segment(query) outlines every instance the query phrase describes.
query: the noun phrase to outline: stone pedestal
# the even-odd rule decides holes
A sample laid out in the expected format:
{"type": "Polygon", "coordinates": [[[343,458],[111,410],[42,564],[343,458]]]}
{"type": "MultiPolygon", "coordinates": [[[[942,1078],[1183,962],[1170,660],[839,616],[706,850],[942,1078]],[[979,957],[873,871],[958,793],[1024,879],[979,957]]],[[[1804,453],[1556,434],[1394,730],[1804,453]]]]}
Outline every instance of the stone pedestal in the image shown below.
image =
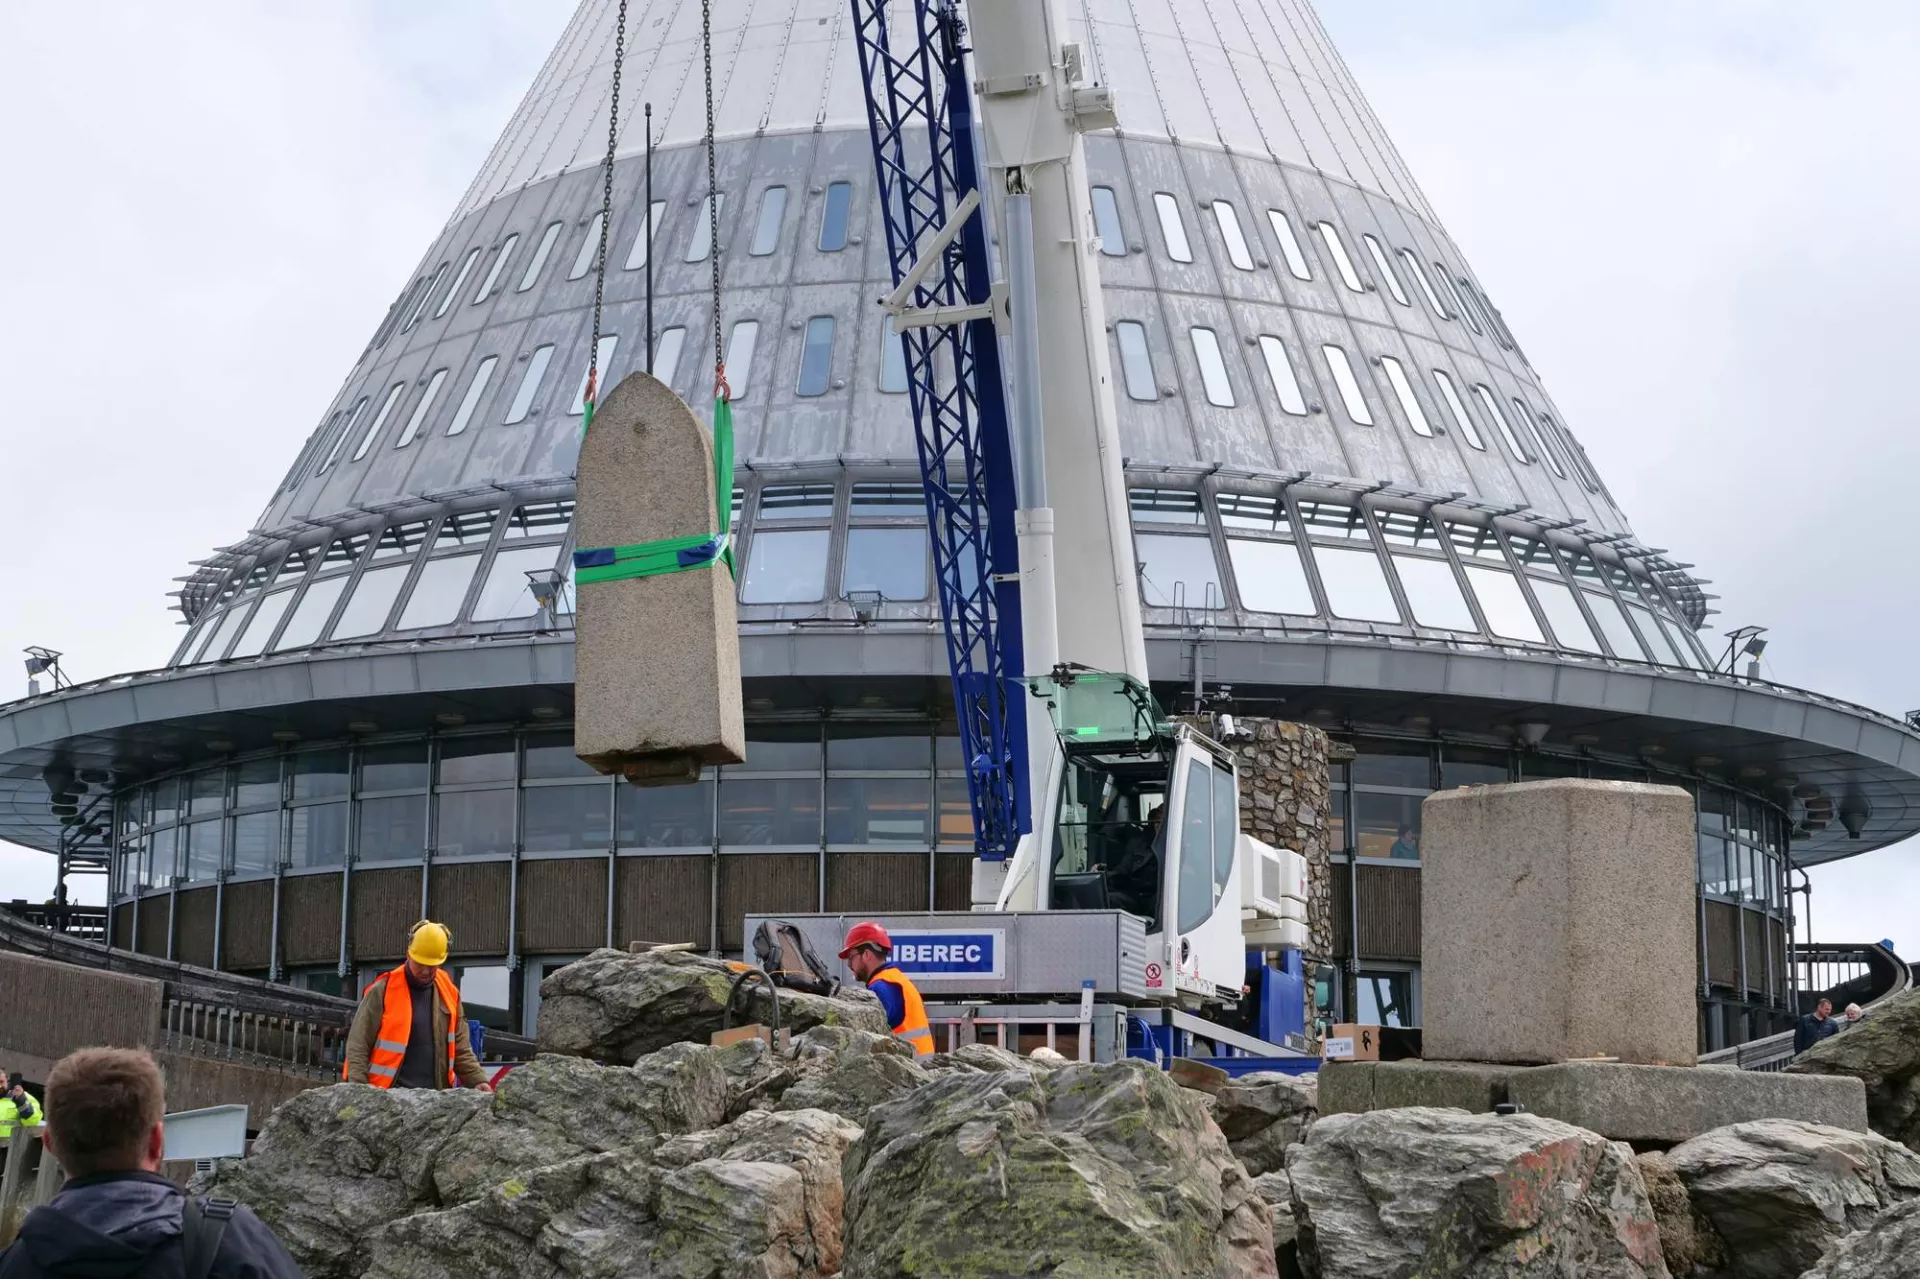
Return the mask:
{"type": "MultiPolygon", "coordinates": [[[[694,781],[703,765],[740,762],[745,748],[734,581],[724,562],[684,571],[576,586],[575,752],[595,769],[645,785],[694,781]]],[[[671,390],[643,372],[625,378],[600,404],[579,456],[576,543],[581,548],[616,547],[717,532],[713,445],[707,428],[671,390]]]]}
{"type": "Polygon", "coordinates": [[[1573,779],[1466,788],[1431,795],[1423,805],[1423,1055],[1429,1058],[1531,1063],[1610,1055],[1623,1062],[1692,1065],[1696,1059],[1697,917],[1694,802],[1684,789],[1638,783],[1573,779]]]}

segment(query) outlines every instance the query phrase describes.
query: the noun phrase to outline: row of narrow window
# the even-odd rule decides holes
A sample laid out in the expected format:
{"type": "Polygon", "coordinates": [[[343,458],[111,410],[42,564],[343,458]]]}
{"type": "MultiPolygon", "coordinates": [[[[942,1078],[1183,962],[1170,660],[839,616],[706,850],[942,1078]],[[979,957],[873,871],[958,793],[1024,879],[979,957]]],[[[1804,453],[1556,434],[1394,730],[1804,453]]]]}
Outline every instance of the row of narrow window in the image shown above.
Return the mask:
{"type": "MultiPolygon", "coordinates": [[[[1504,346],[1512,343],[1492,306],[1476,315],[1483,302],[1464,276],[1455,281],[1439,261],[1431,278],[1410,249],[1397,252],[1437,316],[1464,317],[1477,334],[1492,329],[1504,346]]],[[[1563,480],[1571,467],[1590,491],[1601,492],[1597,477],[1557,421],[1531,412],[1516,396],[1513,405],[1539,456],[1563,480]]],[[[830,388],[834,317],[810,317],[795,391],[802,396],[822,395],[830,388]]],[[[1146,402],[1160,398],[1142,323],[1130,321],[1115,325],[1129,397],[1146,402]]],[[[1189,334],[1209,404],[1232,408],[1236,400],[1215,330],[1196,326],[1189,334]]],[[[1257,341],[1282,410],[1296,415],[1309,411],[1282,341],[1263,334],[1257,341]]],[[[1346,351],[1331,344],[1322,346],[1323,360],[1351,420],[1361,426],[1375,421],[1346,351]]],[[[816,246],[824,252],[847,247],[852,195],[849,181],[828,184],[816,246]]],[[[788,201],[788,187],[764,189],[748,254],[763,257],[777,250],[788,201]]],[[[1195,259],[1177,198],[1162,191],[1152,197],[1163,238],[1172,260],[1189,264],[1195,259]]],[[[729,380],[737,399],[745,398],[759,323],[743,320],[735,325],[726,351],[729,380]]],[[[551,344],[534,349],[503,421],[515,425],[528,417],[554,352],[551,344]]],[[[1104,253],[1118,257],[1128,252],[1114,188],[1092,187],[1096,229],[1104,253]]],[[[1380,365],[1415,434],[1431,438],[1434,432],[1400,360],[1380,356],[1380,365]]],[[[1218,199],[1209,205],[1233,266],[1251,272],[1256,264],[1234,205],[1218,199]]],[[[705,199],[689,235],[684,261],[704,261],[712,251],[712,227],[724,208],[725,192],[705,199]]],[[[1286,213],[1269,208],[1267,217],[1290,273],[1302,280],[1313,279],[1307,259],[1286,213]]],[[[1434,369],[1436,387],[1462,437],[1478,451],[1486,446],[1450,375],[1434,369]]],[[[1485,384],[1473,391],[1514,460],[1527,465],[1535,460],[1485,384]]],[[[1352,292],[1366,289],[1334,223],[1323,220],[1314,225],[1342,281],[1352,292]]],[[[495,371],[499,357],[489,357],[478,366],[446,433],[464,432],[495,371]]],[[[403,448],[419,435],[448,375],[444,368],[434,372],[394,446],[403,448]]],[[[905,354],[890,329],[884,332],[880,390],[894,394],[906,391],[905,354]]],[[[667,202],[653,201],[623,263],[630,271],[645,266],[667,202]]],[[[501,244],[471,300],[476,305],[494,295],[521,237],[514,232],[501,244]]],[[[381,402],[351,458],[365,458],[403,396],[404,384],[396,382],[381,402]]],[[[670,383],[684,344],[685,330],[676,326],[660,334],[653,364],[655,375],[670,383]]],[[[564,224],[557,220],[547,226],[516,288],[524,292],[535,285],[564,224]]],[[[1377,270],[1400,306],[1412,305],[1379,240],[1370,233],[1361,236],[1377,270]]],[[[604,215],[596,213],[585,231],[568,278],[581,278],[598,257],[604,215]]],[[[420,321],[450,264],[444,262],[405,310],[404,333],[420,321]]],[[[484,250],[477,245],[466,255],[433,315],[449,311],[484,250]]],[[[318,473],[334,467],[370,402],[363,397],[339,431],[318,473]]],[[[603,337],[598,367],[608,369],[619,337],[603,337]]],[[[570,413],[583,409],[584,377],[570,413]]]]}
{"type": "MultiPolygon", "coordinates": [[[[439,289],[452,266],[447,261],[404,296],[371,345],[377,348],[387,340],[399,319],[398,332],[407,333],[422,320],[436,296],[440,300],[431,317],[444,317],[454,306],[485,252],[484,245],[470,248],[444,292],[439,289]]],[[[851,183],[838,180],[826,188],[816,246],[822,252],[839,252],[850,243],[851,183]]],[[[772,186],[763,192],[748,256],[769,256],[777,249],[790,193],[786,186],[772,186]]],[[[725,192],[703,199],[682,258],[687,264],[705,261],[712,252],[712,228],[725,208],[725,192]]],[[[516,231],[501,241],[469,301],[476,306],[490,299],[501,286],[522,238],[516,231]]],[[[624,258],[623,269],[630,271],[646,267],[667,203],[658,199],[652,203],[624,258]]],[[[527,292],[537,284],[563,229],[564,220],[554,220],[545,228],[515,287],[515,292],[527,292]]],[[[574,281],[588,274],[599,257],[605,213],[596,213],[587,225],[566,278],[574,281]]]]}
{"type": "MultiPolygon", "coordinates": [[[[1524,465],[1542,457],[1558,477],[1568,476],[1561,455],[1588,476],[1579,451],[1550,415],[1534,413],[1519,396],[1511,399],[1515,418],[1534,443],[1531,453],[1490,386],[1474,383],[1470,392],[1514,459],[1524,465]]],[[[831,388],[836,319],[822,314],[807,319],[795,389],[802,398],[823,395],[831,388]]],[[[1131,400],[1149,402],[1161,398],[1144,323],[1128,320],[1114,324],[1124,386],[1131,400]]],[[[1236,408],[1238,401],[1217,331],[1200,325],[1188,332],[1207,402],[1215,407],[1236,408]]],[[[1256,341],[1274,394],[1283,413],[1303,416],[1311,410],[1284,341],[1272,334],[1260,334],[1256,341]]],[[[1322,344],[1320,353],[1350,421],[1370,427],[1377,422],[1347,351],[1336,344],[1322,344]]],[[[746,400],[751,388],[760,322],[742,319],[731,330],[725,357],[735,402],[746,400]]],[[[543,344],[531,353],[501,422],[507,426],[527,421],[551,364],[555,345],[543,344]]],[[[1401,360],[1382,355],[1377,360],[1413,432],[1430,439],[1436,433],[1401,360]]],[[[1456,430],[1473,449],[1486,451],[1485,440],[1453,376],[1437,367],[1429,372],[1456,430]]],[[[499,357],[488,355],[478,364],[445,430],[450,437],[466,431],[497,369],[499,357]]],[[[405,448],[422,433],[450,373],[443,367],[433,372],[395,439],[394,448],[405,448]]],[[[382,397],[350,457],[357,462],[369,453],[404,397],[408,383],[395,382],[382,397]]],[[[903,346],[890,327],[884,329],[879,387],[883,392],[904,393],[907,380],[903,346]]],[[[687,329],[676,325],[657,335],[652,373],[671,385],[684,348],[687,329]]],[[[363,396],[345,415],[318,473],[324,474],[337,463],[374,399],[363,396]]],[[[613,333],[600,338],[597,366],[610,371],[621,337],[613,333]]],[[[568,412],[583,413],[587,376],[583,373],[568,412]]]]}
{"type": "MultiPolygon", "coordinates": [[[[1465,276],[1454,276],[1441,261],[1433,261],[1434,274],[1430,276],[1413,250],[1402,248],[1395,251],[1438,319],[1462,318],[1477,335],[1491,334],[1505,349],[1518,350],[1498,311],[1484,300],[1465,276]]],[[[1122,258],[1129,253],[1115,189],[1098,185],[1091,190],[1096,229],[1103,254],[1122,258]]],[[[1177,263],[1188,264],[1196,260],[1177,197],[1157,191],[1152,200],[1168,256],[1177,263]]],[[[1232,266],[1250,272],[1256,269],[1255,259],[1233,203],[1219,199],[1208,203],[1232,266]]],[[[1361,293],[1367,289],[1335,223],[1322,219],[1313,225],[1337,273],[1350,292],[1361,293]]],[[[1290,274],[1304,282],[1314,278],[1298,236],[1285,212],[1268,208],[1268,221],[1290,274]]],[[[1369,232],[1361,237],[1379,275],[1398,304],[1409,308],[1412,302],[1381,241],[1369,232]]]]}
{"type": "MultiPolygon", "coordinates": [[[[359,439],[348,460],[365,459],[401,405],[409,383],[400,380],[387,389],[369,420],[367,412],[375,397],[363,396],[349,409],[335,414],[328,427],[332,443],[316,474],[327,474],[340,460],[350,440],[359,439]]],[[[833,354],[837,325],[834,316],[820,315],[806,320],[795,393],[803,397],[823,396],[833,385],[833,354]]],[[[732,326],[726,350],[726,366],[733,402],[744,402],[751,393],[760,321],[743,319],[732,326]]],[[[537,346],[527,358],[521,378],[501,420],[503,425],[517,425],[529,419],[555,354],[552,343],[537,346]]],[[[447,437],[467,431],[500,363],[500,356],[490,355],[479,361],[445,427],[447,437]]],[[[450,373],[443,367],[432,372],[392,446],[404,449],[423,433],[450,373]]],[[[675,325],[657,334],[651,374],[671,386],[684,350],[687,328],[675,325]]],[[[879,390],[903,394],[907,388],[905,352],[889,324],[884,330],[879,390]]],[[[614,381],[610,374],[621,339],[617,333],[599,339],[597,365],[608,385],[614,381]]],[[[582,373],[568,412],[578,417],[585,410],[586,372],[582,373]]]]}
{"type": "MultiPolygon", "coordinates": [[[[1562,454],[1587,476],[1584,462],[1576,447],[1550,415],[1534,413],[1519,396],[1511,399],[1515,417],[1531,438],[1536,452],[1530,452],[1501,406],[1498,395],[1485,384],[1473,384],[1471,393],[1515,460],[1526,465],[1541,456],[1559,478],[1567,478],[1562,454]]],[[[1162,396],[1143,322],[1123,319],[1114,325],[1124,386],[1130,399],[1148,403],[1162,396]]],[[[1208,326],[1191,327],[1189,339],[1207,402],[1215,407],[1234,408],[1238,402],[1218,333],[1208,326]]],[[[1276,335],[1262,334],[1255,339],[1272,389],[1282,411],[1298,417],[1311,411],[1285,343],[1276,335]]],[[[1319,351],[1349,419],[1358,426],[1373,426],[1377,422],[1346,350],[1337,344],[1322,344],[1319,351]]],[[[1413,432],[1432,439],[1436,430],[1419,399],[1405,365],[1395,356],[1378,356],[1378,362],[1413,432]]],[[[1434,385],[1456,429],[1472,448],[1485,452],[1485,440],[1452,375],[1437,368],[1430,370],[1434,385]]],[[[1597,480],[1588,485],[1598,492],[1597,480]]]]}

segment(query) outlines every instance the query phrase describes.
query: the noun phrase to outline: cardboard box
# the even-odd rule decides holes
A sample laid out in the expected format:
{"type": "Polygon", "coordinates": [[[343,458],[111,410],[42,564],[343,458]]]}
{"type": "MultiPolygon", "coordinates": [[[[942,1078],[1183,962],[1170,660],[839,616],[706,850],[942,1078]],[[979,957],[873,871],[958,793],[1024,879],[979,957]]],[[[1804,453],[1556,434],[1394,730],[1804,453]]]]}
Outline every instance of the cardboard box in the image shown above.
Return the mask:
{"type": "Polygon", "coordinates": [[[1376,1025],[1341,1023],[1333,1026],[1323,1041],[1323,1059],[1330,1061],[1378,1061],[1380,1056],[1381,1028],[1376,1025]]]}
{"type": "Polygon", "coordinates": [[[710,1037],[710,1046],[723,1047],[750,1039],[760,1039],[778,1053],[785,1054],[790,1050],[790,1031],[784,1027],[776,1035],[768,1026],[755,1023],[715,1032],[710,1037]]]}

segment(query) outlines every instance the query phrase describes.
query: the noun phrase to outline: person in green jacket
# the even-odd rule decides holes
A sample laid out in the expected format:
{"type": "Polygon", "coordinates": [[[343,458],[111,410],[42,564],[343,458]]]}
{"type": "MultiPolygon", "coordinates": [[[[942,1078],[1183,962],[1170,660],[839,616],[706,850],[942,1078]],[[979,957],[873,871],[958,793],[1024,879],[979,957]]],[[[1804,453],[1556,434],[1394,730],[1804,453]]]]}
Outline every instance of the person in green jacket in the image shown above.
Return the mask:
{"type": "Polygon", "coordinates": [[[0,1096],[0,1140],[10,1139],[16,1128],[39,1128],[44,1122],[44,1111],[27,1092],[21,1074],[15,1073],[8,1077],[8,1088],[4,1096],[0,1096]]]}

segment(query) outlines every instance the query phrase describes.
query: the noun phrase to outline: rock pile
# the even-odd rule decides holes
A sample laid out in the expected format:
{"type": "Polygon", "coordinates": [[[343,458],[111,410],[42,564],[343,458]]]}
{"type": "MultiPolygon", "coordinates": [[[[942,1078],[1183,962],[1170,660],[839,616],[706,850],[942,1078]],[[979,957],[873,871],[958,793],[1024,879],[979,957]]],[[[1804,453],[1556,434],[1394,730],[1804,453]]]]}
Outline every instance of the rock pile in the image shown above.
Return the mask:
{"type": "Polygon", "coordinates": [[[345,1084],[309,1091],[274,1112],[247,1160],[223,1164],[202,1188],[252,1204],[315,1279],[671,1276],[675,1279],[804,1279],[1043,1274],[1128,1279],[1345,1279],[1588,1277],[1603,1279],[1851,1279],[1920,1276],[1920,1156],[1876,1136],[1780,1120],[1733,1125],[1651,1155],[1555,1120],[1421,1107],[1319,1117],[1313,1084],[1282,1075],[1248,1075],[1204,1095],[1140,1061],[1085,1064],[1021,1057],[981,1044],[923,1058],[874,1028],[880,1015],[863,991],[844,998],[780,997],[782,1022],[800,1027],[784,1053],[759,1040],[712,1047],[733,973],[698,955],[593,955],[597,984],[563,969],[543,985],[542,1056],[512,1072],[495,1095],[395,1091],[345,1084]]]}

